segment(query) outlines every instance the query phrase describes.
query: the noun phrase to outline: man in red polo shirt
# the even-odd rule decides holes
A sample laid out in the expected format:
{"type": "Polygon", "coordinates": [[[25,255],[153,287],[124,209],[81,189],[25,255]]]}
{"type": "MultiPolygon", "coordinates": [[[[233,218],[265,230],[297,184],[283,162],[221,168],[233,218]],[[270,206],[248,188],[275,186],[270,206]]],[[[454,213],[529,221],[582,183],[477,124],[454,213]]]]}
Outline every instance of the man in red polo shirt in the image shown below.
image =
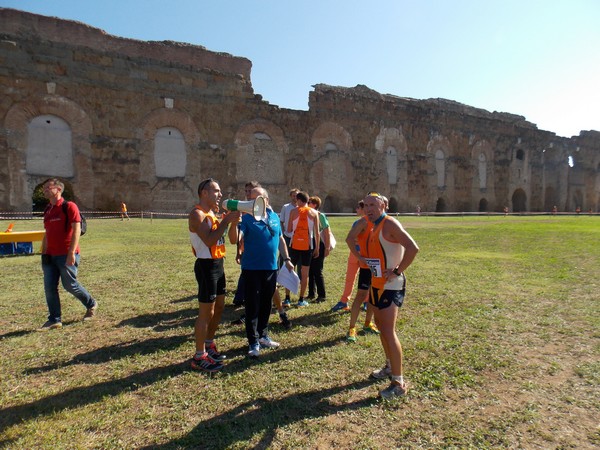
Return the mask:
{"type": "Polygon", "coordinates": [[[58,284],[60,279],[64,288],[78,299],[87,310],[82,320],[86,321],[94,317],[98,304],[77,280],[77,274],[79,263],[79,239],[81,231],[81,217],[77,205],[68,201],[66,210],[62,207],[65,201],[62,197],[65,185],[55,177],[44,182],[43,188],[44,196],[50,201],[44,212],[44,227],[46,231],[41,247],[45,294],[49,312],[48,319],[41,329],[43,331],[62,327],[60,298],[58,292],[58,284]]]}

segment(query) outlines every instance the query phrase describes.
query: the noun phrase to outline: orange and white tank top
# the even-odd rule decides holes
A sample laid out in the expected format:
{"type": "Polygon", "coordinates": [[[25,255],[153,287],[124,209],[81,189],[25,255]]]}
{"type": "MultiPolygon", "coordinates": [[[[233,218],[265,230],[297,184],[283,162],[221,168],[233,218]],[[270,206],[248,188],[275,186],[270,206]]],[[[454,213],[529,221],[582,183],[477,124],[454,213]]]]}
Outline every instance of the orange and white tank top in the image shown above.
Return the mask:
{"type": "Polygon", "coordinates": [[[298,250],[309,250],[313,248],[313,240],[314,220],[309,216],[310,207],[304,206],[306,207],[298,207],[298,217],[293,222],[293,233],[291,241],[291,248],[298,250]]]}
{"type": "MultiPolygon", "coordinates": [[[[200,259],[219,259],[225,257],[225,237],[223,236],[212,246],[209,248],[196,233],[189,231],[193,254],[200,259]]],[[[207,211],[205,220],[209,220],[211,224],[211,230],[216,230],[220,222],[213,211],[207,211]]]]}
{"type": "Polygon", "coordinates": [[[386,269],[392,269],[398,266],[404,255],[404,248],[401,244],[391,242],[385,239],[382,234],[383,226],[386,220],[393,220],[386,215],[372,230],[369,234],[367,242],[367,261],[372,273],[371,283],[374,288],[388,290],[402,290],[405,284],[404,276],[403,272],[400,276],[392,276],[387,282],[383,271],[386,269]]]}

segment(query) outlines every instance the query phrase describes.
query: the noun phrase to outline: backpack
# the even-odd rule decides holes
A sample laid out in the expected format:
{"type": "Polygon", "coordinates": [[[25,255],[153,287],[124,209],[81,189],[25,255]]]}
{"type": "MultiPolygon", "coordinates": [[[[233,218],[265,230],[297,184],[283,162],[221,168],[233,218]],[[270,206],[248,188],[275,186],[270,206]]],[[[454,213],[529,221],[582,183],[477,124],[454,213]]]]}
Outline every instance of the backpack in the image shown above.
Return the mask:
{"type": "MultiPolygon", "coordinates": [[[[81,229],[80,236],[82,236],[86,233],[87,229],[87,222],[85,217],[80,210],[81,224],[81,229]]],[[[65,233],[66,231],[67,233],[69,224],[68,221],[67,207],[68,201],[64,201],[62,205],[62,209],[64,214],[66,218],[65,223],[65,233]]]]}

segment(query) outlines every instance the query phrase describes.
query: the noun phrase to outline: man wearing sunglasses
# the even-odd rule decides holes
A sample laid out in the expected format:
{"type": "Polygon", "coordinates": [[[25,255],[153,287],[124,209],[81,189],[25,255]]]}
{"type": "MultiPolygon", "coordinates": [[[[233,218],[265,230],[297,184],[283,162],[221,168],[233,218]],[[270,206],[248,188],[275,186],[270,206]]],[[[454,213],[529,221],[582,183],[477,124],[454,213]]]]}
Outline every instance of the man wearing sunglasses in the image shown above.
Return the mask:
{"type": "Polygon", "coordinates": [[[222,220],[218,219],[215,213],[219,208],[219,203],[222,197],[220,186],[216,180],[209,178],[200,183],[198,189],[199,202],[189,214],[188,223],[192,249],[196,259],[194,270],[198,286],[199,311],[194,330],[196,350],[191,362],[191,367],[196,370],[215,372],[221,370],[226,357],[217,350],[214,338],[224,308],[225,288],[225,278],[223,260],[225,253],[225,246],[224,235],[229,226],[228,236],[231,243],[235,244],[237,240],[237,223],[240,217],[240,212],[230,212],[223,216],[222,220]]]}
{"type": "Polygon", "coordinates": [[[404,271],[410,266],[419,250],[418,245],[397,220],[385,214],[387,198],[375,192],[371,192],[364,198],[364,210],[366,218],[373,226],[369,233],[366,244],[366,258],[355,248],[349,248],[360,262],[366,264],[371,270],[371,285],[369,295],[369,301],[373,308],[375,321],[380,331],[380,339],[386,355],[386,363],[383,368],[373,371],[371,376],[377,379],[391,378],[391,385],[379,392],[380,396],[385,399],[405,395],[407,388],[402,375],[402,348],[395,329],[398,311],[404,301],[406,281],[404,271]]]}
{"type": "Polygon", "coordinates": [[[266,348],[278,348],[280,344],[272,340],[268,334],[268,323],[272,306],[272,300],[276,287],[278,267],[278,251],[282,257],[286,267],[290,272],[295,269],[289,258],[287,247],[282,232],[278,215],[269,207],[267,191],[261,187],[256,187],[251,190],[249,199],[254,200],[260,196],[264,198],[267,206],[265,216],[258,220],[251,214],[244,214],[239,225],[240,239],[243,239],[244,250],[241,256],[241,263],[245,302],[245,326],[249,347],[248,356],[252,358],[259,358],[260,350],[266,348]]]}

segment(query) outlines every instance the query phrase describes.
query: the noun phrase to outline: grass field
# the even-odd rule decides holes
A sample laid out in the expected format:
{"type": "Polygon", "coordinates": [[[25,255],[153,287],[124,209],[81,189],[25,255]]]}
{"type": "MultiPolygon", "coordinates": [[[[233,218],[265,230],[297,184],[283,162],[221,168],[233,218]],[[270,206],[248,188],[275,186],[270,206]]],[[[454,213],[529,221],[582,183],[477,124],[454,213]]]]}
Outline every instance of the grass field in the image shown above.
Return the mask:
{"type": "MultiPolygon", "coordinates": [[[[405,350],[405,376],[411,389],[405,398],[388,402],[377,401],[376,394],[387,383],[368,380],[368,373],[385,362],[378,337],[361,336],[355,345],[344,342],[349,314],[328,312],[342,291],[348,252],[342,242],[353,218],[332,218],[331,223],[339,244],[325,263],[328,302],[288,312],[295,326],[286,332],[272,315],[271,336],[282,344],[278,350],[263,351],[259,361],[246,359],[247,346],[242,326],[229,324],[242,313],[231,305],[231,293],[217,337],[229,360],[224,371],[211,377],[187,369],[193,349],[192,329],[197,309],[193,263],[185,220],[88,220],[88,233],[82,239],[81,281],[99,301],[98,320],[82,323],[84,308],[62,290],[64,328],[44,333],[35,331],[47,320],[39,255],[0,258],[0,448],[49,448],[214,448],[599,448],[600,439],[600,218],[587,216],[495,217],[401,219],[422,249],[407,274],[409,291],[396,328],[405,350]]],[[[232,257],[225,264],[229,289],[234,290],[239,271],[232,257]]],[[[16,221],[15,231],[43,228],[40,221],[16,221]]]]}

